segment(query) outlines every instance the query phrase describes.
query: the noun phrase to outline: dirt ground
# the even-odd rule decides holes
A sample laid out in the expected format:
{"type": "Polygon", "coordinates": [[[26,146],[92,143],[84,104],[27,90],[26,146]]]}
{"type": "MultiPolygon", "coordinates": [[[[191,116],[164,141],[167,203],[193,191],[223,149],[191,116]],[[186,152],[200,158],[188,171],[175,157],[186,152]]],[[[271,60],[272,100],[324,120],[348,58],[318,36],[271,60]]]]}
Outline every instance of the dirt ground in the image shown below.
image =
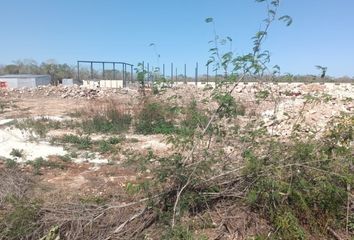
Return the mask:
{"type": "MultiPolygon", "coordinates": [[[[61,201],[66,202],[85,199],[93,196],[99,199],[115,199],[122,202],[129,201],[125,189],[127,182],[137,181],[138,176],[133,168],[125,167],[122,163],[125,158],[123,153],[113,162],[106,160],[104,154],[96,154],[95,160],[89,159],[71,162],[63,162],[58,156],[70,153],[64,146],[52,146],[47,140],[32,141],[25,130],[19,130],[7,124],[13,120],[40,117],[47,117],[57,119],[70,119],[72,114],[78,111],[95,105],[99,101],[112,99],[133,109],[139,103],[139,96],[137,92],[123,94],[110,92],[108,96],[100,95],[100,99],[83,97],[68,97],[61,92],[57,94],[43,94],[42,90],[29,93],[18,92],[0,93],[0,102],[5,103],[0,114],[0,158],[5,159],[10,157],[10,150],[14,148],[26,149],[28,161],[42,156],[51,162],[62,164],[62,168],[54,168],[48,167],[40,170],[41,174],[33,178],[37,185],[33,190],[33,194],[49,201],[61,201]]],[[[341,85],[299,84],[282,86],[278,85],[267,86],[263,85],[241,84],[236,89],[234,93],[235,98],[245,105],[248,113],[253,113],[261,116],[270,133],[278,136],[291,134],[292,128],[296,122],[303,124],[304,129],[308,126],[314,126],[320,134],[332,116],[339,116],[342,112],[354,114],[354,86],[350,84],[341,85]],[[256,94],[261,91],[269,91],[269,99],[258,101],[256,94]]],[[[229,219],[222,225],[228,233],[228,238],[217,237],[214,232],[206,233],[216,239],[245,239],[244,234],[248,232],[266,232],[270,230],[268,224],[262,220],[254,221],[256,217],[246,209],[242,208],[238,209],[230,208],[240,220],[229,219]]],[[[153,135],[145,136],[132,133],[128,133],[125,137],[132,140],[124,144],[122,151],[139,152],[147,152],[150,148],[156,154],[163,155],[171,148],[163,135],[153,135]]],[[[173,98],[179,104],[187,103],[193,99],[199,100],[210,97],[211,92],[191,86],[186,86],[169,90],[158,98],[162,101],[173,98]]],[[[54,136],[71,133],[73,129],[64,130],[51,130],[47,136],[54,136]]],[[[225,214],[225,208],[212,217],[220,219],[220,215],[225,214]]],[[[29,173],[32,171],[30,166],[24,166],[22,170],[29,173]]],[[[0,168],[5,168],[5,161],[0,160],[0,168]]],[[[92,138],[102,138],[93,134],[92,138]]],[[[19,158],[18,162],[26,162],[19,158]]],[[[213,106],[205,104],[206,108],[213,106]]]]}

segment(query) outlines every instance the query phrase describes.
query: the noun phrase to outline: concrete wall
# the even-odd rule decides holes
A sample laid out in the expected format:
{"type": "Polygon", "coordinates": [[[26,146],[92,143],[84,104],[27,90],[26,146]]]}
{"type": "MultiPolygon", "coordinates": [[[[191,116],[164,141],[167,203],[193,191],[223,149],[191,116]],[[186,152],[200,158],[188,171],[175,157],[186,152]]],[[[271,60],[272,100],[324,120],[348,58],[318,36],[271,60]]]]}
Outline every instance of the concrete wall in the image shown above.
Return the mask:
{"type": "Polygon", "coordinates": [[[100,80],[100,87],[105,88],[123,88],[123,80],[100,80]]]}
{"type": "Polygon", "coordinates": [[[3,82],[7,82],[7,88],[13,88],[30,87],[28,88],[34,87],[36,86],[35,79],[33,78],[0,78],[0,81],[3,82]]]}
{"type": "Polygon", "coordinates": [[[174,82],[174,86],[182,85],[184,84],[196,86],[202,88],[203,88],[209,85],[209,86],[214,87],[215,87],[215,82],[197,82],[197,84],[194,82],[174,82]]]}
{"type": "Polygon", "coordinates": [[[36,86],[50,85],[51,83],[51,77],[49,76],[39,76],[41,77],[37,77],[35,78],[35,82],[36,86]]]}
{"type": "Polygon", "coordinates": [[[39,86],[46,85],[50,85],[51,80],[50,76],[35,76],[37,77],[19,78],[14,77],[10,78],[1,78],[0,76],[0,82],[6,82],[7,84],[7,88],[22,88],[24,87],[29,88],[33,88],[39,86]]]}
{"type": "Polygon", "coordinates": [[[83,80],[83,86],[91,88],[99,87],[104,88],[123,88],[123,80],[93,80],[95,81],[89,80],[83,80]]]}
{"type": "Polygon", "coordinates": [[[70,86],[74,85],[74,80],[72,79],[62,79],[62,85],[66,86],[70,86]]]}

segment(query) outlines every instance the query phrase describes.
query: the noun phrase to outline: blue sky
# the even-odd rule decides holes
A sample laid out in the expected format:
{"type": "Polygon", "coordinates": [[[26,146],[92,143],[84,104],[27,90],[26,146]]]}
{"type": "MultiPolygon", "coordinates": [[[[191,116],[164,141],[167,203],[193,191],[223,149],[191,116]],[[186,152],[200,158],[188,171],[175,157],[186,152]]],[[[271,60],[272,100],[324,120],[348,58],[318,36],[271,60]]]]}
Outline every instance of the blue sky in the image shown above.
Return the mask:
{"type": "MultiPolygon", "coordinates": [[[[204,22],[205,17],[214,17],[219,35],[232,37],[234,41],[234,50],[238,53],[249,53],[251,46],[251,38],[258,29],[266,13],[265,5],[257,3],[253,0],[139,0],[132,1],[110,0],[0,0],[1,12],[0,17],[1,26],[0,45],[0,64],[8,64],[17,59],[33,59],[38,62],[53,59],[75,65],[77,60],[91,60],[124,61],[135,64],[143,60],[152,64],[157,65],[156,55],[149,43],[155,43],[157,52],[161,55],[160,64],[173,62],[180,70],[185,62],[190,69],[197,61],[202,65],[208,60],[208,41],[212,39],[212,27],[204,22]]],[[[296,74],[320,74],[314,65],[327,66],[329,76],[354,76],[354,0],[281,0],[280,13],[290,15],[294,20],[292,26],[286,27],[280,23],[273,24],[264,46],[272,55],[272,64],[280,65],[281,71],[296,74]]]]}

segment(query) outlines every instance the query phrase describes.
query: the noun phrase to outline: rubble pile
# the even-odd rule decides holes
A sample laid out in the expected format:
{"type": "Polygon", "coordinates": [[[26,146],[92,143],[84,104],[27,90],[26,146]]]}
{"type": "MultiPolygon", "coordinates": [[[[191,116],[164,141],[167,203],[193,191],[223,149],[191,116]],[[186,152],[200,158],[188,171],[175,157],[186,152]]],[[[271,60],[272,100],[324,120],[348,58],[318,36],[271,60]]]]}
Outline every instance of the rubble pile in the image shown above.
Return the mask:
{"type": "Polygon", "coordinates": [[[40,96],[47,97],[56,97],[72,99],[84,98],[85,99],[93,99],[109,97],[114,95],[121,94],[133,94],[137,93],[137,90],[129,89],[97,88],[89,88],[82,86],[77,85],[69,86],[57,85],[59,86],[40,86],[36,88],[24,88],[14,89],[0,90],[0,97],[42,97],[40,96]]]}
{"type": "MultiPolygon", "coordinates": [[[[247,115],[252,115],[261,119],[271,134],[287,136],[291,134],[294,127],[298,124],[302,125],[305,131],[307,129],[318,132],[321,132],[332,118],[343,114],[354,114],[354,84],[350,83],[342,83],[338,84],[334,83],[312,83],[308,84],[302,83],[253,83],[240,83],[234,88],[233,95],[236,100],[245,106],[247,115]]],[[[114,97],[119,98],[121,103],[128,103],[132,106],[139,106],[139,100],[142,95],[137,88],[133,89],[127,88],[122,89],[106,88],[89,88],[77,85],[71,86],[60,86],[44,86],[33,88],[10,89],[8,90],[0,89],[0,98],[10,99],[13,98],[36,98],[79,99],[108,99],[114,97]]],[[[213,89],[203,88],[197,87],[193,85],[179,85],[174,87],[165,89],[153,97],[163,103],[167,101],[170,105],[187,106],[193,100],[198,101],[200,107],[211,112],[217,107],[217,102],[213,100],[213,89]]],[[[146,96],[153,94],[146,89],[146,96]]],[[[225,91],[231,90],[226,88],[225,91]]]]}

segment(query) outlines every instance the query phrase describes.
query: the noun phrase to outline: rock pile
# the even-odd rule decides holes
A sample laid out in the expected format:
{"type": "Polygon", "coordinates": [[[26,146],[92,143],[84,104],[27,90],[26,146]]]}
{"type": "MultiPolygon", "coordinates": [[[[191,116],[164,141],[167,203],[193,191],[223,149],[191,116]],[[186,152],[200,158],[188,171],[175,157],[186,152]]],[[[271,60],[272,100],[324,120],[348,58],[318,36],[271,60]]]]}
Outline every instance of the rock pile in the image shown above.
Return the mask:
{"type": "Polygon", "coordinates": [[[74,99],[83,98],[88,99],[92,99],[108,97],[119,94],[136,94],[138,90],[128,89],[114,89],[104,88],[106,89],[100,88],[89,88],[82,86],[75,85],[71,86],[65,86],[59,85],[57,86],[40,86],[36,88],[22,88],[16,89],[0,90],[0,97],[29,97],[27,96],[34,97],[56,97],[74,99]]]}

